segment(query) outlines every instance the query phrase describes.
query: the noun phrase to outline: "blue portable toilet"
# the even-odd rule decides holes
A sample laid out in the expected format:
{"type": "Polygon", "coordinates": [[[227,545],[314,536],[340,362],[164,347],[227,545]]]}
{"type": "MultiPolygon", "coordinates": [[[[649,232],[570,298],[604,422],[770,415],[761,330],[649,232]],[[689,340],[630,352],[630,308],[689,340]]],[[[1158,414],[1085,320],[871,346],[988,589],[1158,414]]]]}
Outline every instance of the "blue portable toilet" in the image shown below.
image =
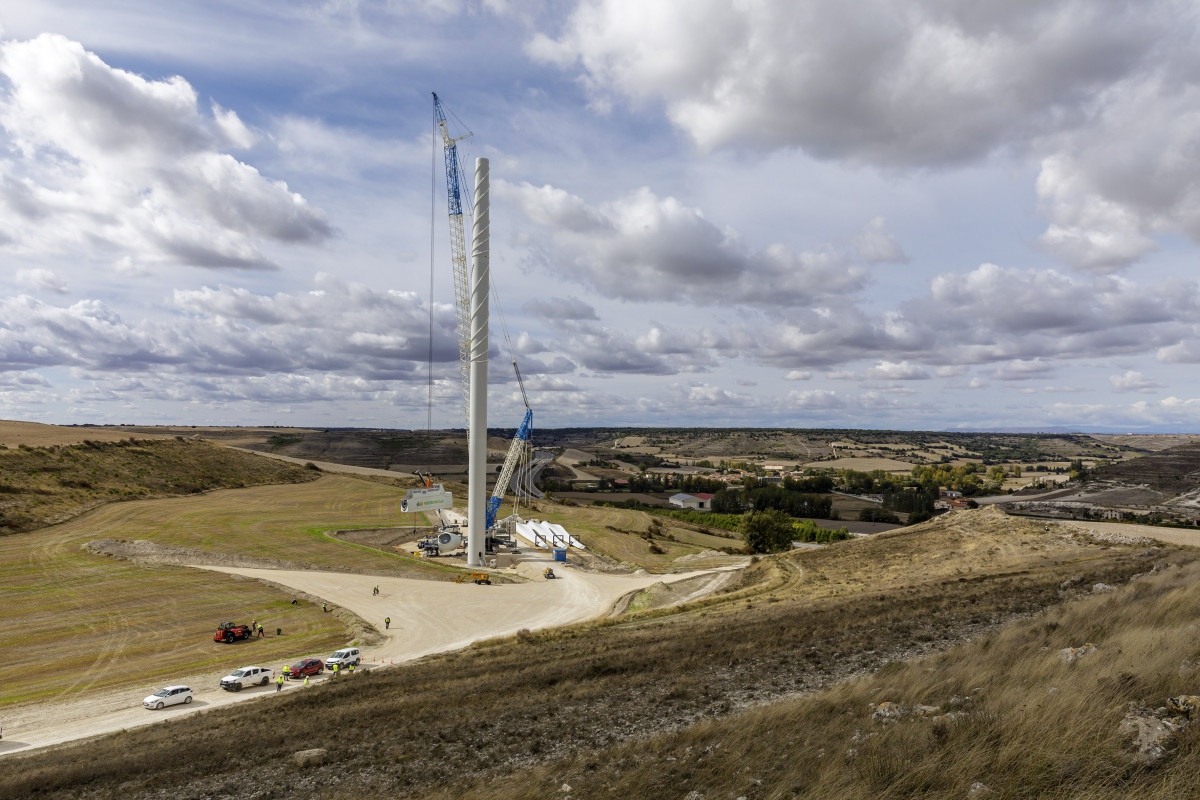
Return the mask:
{"type": "Polygon", "coordinates": [[[554,561],[566,563],[567,559],[566,556],[567,552],[566,548],[554,548],[552,552],[554,561]]]}

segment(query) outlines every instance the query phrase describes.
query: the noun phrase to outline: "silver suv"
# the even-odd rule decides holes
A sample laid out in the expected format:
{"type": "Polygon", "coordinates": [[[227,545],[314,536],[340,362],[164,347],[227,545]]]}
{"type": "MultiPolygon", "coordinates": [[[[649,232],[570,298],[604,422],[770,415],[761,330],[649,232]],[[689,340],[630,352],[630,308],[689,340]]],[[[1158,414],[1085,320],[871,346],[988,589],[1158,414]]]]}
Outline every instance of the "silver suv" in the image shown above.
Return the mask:
{"type": "Polygon", "coordinates": [[[340,668],[344,668],[352,664],[357,665],[361,662],[361,654],[359,649],[351,647],[341,649],[335,652],[325,661],[324,665],[326,669],[331,670],[335,665],[340,668]]]}

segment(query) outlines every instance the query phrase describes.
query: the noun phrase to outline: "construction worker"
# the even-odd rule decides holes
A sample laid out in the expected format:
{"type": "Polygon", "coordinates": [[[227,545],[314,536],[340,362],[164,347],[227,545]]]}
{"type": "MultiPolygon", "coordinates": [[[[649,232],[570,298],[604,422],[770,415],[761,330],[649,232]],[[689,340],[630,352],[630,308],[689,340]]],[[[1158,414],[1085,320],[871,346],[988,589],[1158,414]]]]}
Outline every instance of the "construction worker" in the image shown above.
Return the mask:
{"type": "Polygon", "coordinates": [[[323,602],[322,606],[323,612],[327,613],[329,609],[328,608],[327,603],[323,602]]]}
{"type": "Polygon", "coordinates": [[[257,634],[259,638],[263,638],[265,636],[264,632],[264,628],[262,624],[258,622],[257,627],[257,634]]]}
{"type": "Polygon", "coordinates": [[[385,617],[385,630],[390,628],[390,617],[385,617]]]}
{"type": "Polygon", "coordinates": [[[380,586],[376,585],[373,588],[373,595],[378,595],[379,593],[379,587],[380,586]]]}
{"type": "Polygon", "coordinates": [[[352,662],[349,666],[349,675],[353,675],[355,670],[355,666],[352,662]]]}
{"type": "Polygon", "coordinates": [[[290,666],[286,665],[282,668],[282,678],[290,681],[291,674],[290,673],[290,666]]]}
{"type": "Polygon", "coordinates": [[[283,675],[279,675],[276,680],[277,684],[277,692],[282,691],[283,681],[283,675]]]}
{"type": "Polygon", "coordinates": [[[309,677],[306,673],[303,683],[305,686],[309,685],[309,677]]]}
{"type": "Polygon", "coordinates": [[[332,678],[335,680],[339,672],[339,664],[334,664],[332,670],[332,678]]]}

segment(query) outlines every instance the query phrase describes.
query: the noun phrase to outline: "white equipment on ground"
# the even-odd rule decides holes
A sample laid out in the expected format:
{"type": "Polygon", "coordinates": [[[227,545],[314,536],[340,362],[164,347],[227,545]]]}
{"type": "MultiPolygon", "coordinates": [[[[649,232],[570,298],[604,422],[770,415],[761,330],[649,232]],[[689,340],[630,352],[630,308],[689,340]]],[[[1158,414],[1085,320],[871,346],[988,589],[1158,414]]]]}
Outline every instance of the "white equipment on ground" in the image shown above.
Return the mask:
{"type": "Polygon", "coordinates": [[[572,536],[560,525],[543,521],[531,520],[527,522],[516,522],[513,529],[517,535],[536,546],[545,549],[564,548],[569,546],[579,549],[586,549],[584,545],[572,536]]]}

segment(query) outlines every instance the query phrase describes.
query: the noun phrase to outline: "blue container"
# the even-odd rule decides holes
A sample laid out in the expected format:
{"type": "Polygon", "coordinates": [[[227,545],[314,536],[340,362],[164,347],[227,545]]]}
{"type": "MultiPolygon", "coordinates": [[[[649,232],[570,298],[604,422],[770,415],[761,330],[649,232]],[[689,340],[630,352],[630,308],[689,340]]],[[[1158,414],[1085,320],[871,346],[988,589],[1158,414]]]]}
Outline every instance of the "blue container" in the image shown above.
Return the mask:
{"type": "Polygon", "coordinates": [[[553,560],[557,562],[561,562],[565,563],[567,560],[567,552],[566,548],[554,548],[552,552],[553,554],[553,560]]]}

